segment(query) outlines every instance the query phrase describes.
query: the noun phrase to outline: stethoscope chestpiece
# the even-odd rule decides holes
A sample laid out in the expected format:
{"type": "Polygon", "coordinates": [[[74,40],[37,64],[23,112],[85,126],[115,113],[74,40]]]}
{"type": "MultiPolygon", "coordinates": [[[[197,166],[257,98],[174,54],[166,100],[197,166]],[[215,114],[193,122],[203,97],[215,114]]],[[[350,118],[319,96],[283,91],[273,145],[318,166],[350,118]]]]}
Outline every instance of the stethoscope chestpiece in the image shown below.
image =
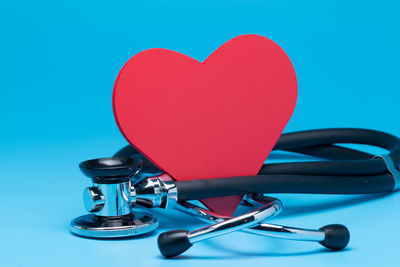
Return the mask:
{"type": "Polygon", "coordinates": [[[82,162],[79,166],[82,172],[92,180],[93,185],[84,190],[83,197],[85,207],[90,214],[85,215],[75,218],[70,225],[70,231],[76,235],[93,238],[113,238],[134,236],[150,232],[154,230],[158,227],[158,219],[149,213],[141,212],[137,212],[132,210],[136,200],[136,193],[132,183],[132,179],[140,179],[136,177],[142,168],[143,162],[137,158],[123,158],[115,157],[113,158],[104,158],[91,160],[82,162]]]}

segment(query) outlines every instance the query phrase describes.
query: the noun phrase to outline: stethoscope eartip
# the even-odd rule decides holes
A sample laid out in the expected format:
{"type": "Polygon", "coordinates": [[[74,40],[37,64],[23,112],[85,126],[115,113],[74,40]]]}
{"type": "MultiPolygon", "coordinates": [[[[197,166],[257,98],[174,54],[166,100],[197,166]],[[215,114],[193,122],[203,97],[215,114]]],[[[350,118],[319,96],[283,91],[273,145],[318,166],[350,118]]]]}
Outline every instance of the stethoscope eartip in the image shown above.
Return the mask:
{"type": "Polygon", "coordinates": [[[332,225],[327,225],[319,229],[325,232],[325,239],[319,243],[329,249],[334,250],[341,250],[345,248],[348,244],[350,239],[350,234],[346,226],[339,224],[330,224],[332,225]]]}
{"type": "Polygon", "coordinates": [[[171,258],[179,255],[184,252],[192,246],[192,244],[189,240],[189,232],[185,230],[172,230],[174,231],[169,231],[162,233],[158,236],[158,247],[162,255],[167,258],[171,258]]]}

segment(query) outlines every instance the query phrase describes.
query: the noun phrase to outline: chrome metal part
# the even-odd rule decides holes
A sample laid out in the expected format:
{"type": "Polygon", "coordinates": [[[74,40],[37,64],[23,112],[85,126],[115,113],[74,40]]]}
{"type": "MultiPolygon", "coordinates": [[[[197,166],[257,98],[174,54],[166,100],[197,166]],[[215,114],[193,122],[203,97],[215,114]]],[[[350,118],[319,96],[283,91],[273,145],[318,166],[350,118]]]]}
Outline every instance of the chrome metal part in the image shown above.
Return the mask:
{"type": "MultiPolygon", "coordinates": [[[[250,233],[274,238],[304,241],[311,241],[320,242],[325,239],[325,235],[324,231],[320,230],[305,229],[264,223],[259,223],[261,224],[251,227],[245,227],[239,230],[250,233]]],[[[177,205],[178,210],[182,211],[189,214],[198,216],[201,219],[207,222],[222,222],[231,218],[229,217],[223,217],[214,213],[213,213],[206,209],[193,204],[188,202],[180,202],[178,206],[177,205]]],[[[257,199],[257,195],[250,194],[244,196],[244,201],[253,206],[259,206],[263,204],[266,205],[271,204],[271,201],[263,202],[257,199]]],[[[273,215],[277,215],[280,210],[273,215]]]]}
{"type": "Polygon", "coordinates": [[[233,218],[227,219],[221,222],[205,227],[192,231],[188,233],[188,237],[191,243],[194,243],[206,239],[222,235],[246,228],[255,226],[260,223],[264,220],[273,216],[278,213],[281,208],[281,204],[279,200],[276,200],[255,210],[250,212],[233,218]]]}
{"type": "Polygon", "coordinates": [[[88,187],[84,190],[83,195],[84,206],[88,212],[97,212],[101,210],[104,206],[105,205],[105,201],[104,196],[100,190],[97,186],[91,186],[93,187],[88,187]]]}
{"type": "Polygon", "coordinates": [[[389,172],[390,172],[393,177],[394,181],[394,185],[393,190],[397,190],[400,189],[400,173],[398,167],[396,168],[392,158],[388,155],[377,155],[373,157],[376,158],[381,158],[385,163],[389,172]]]}
{"type": "Polygon", "coordinates": [[[175,208],[177,203],[178,197],[178,193],[177,188],[175,183],[172,179],[168,174],[164,174],[157,177],[161,180],[161,182],[164,193],[164,197],[163,201],[165,201],[165,205],[162,205],[167,209],[171,209],[175,208]]]}
{"type": "Polygon", "coordinates": [[[269,237],[284,239],[303,241],[311,241],[320,242],[325,239],[325,235],[324,231],[320,230],[303,229],[285,226],[270,224],[262,223],[256,227],[243,229],[243,231],[254,234],[261,235],[269,237]]]}
{"type": "Polygon", "coordinates": [[[131,182],[130,181],[126,182],[113,184],[98,184],[94,183],[92,187],[87,188],[84,192],[84,204],[88,211],[93,213],[99,216],[121,216],[131,214],[132,199],[131,188],[131,182]]]}
{"type": "Polygon", "coordinates": [[[148,178],[140,182],[135,185],[136,195],[136,203],[143,206],[147,208],[158,208],[170,209],[174,208],[177,202],[177,189],[175,184],[173,180],[166,174],[161,174],[163,175],[148,178]]]}
{"type": "Polygon", "coordinates": [[[75,234],[80,236],[94,238],[108,238],[129,237],[144,234],[155,230],[159,224],[157,218],[150,214],[142,212],[134,212],[133,214],[119,217],[103,217],[92,214],[89,214],[75,218],[70,225],[70,231],[75,234]]]}

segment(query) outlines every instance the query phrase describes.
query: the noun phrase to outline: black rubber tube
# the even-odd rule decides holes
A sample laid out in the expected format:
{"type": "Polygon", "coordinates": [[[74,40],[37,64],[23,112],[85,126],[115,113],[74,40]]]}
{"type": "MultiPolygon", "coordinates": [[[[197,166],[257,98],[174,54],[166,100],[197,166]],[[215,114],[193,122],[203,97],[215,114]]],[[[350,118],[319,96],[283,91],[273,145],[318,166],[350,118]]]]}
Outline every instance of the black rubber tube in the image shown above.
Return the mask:
{"type": "Polygon", "coordinates": [[[331,176],[275,175],[264,175],[237,177],[198,180],[178,181],[176,183],[178,191],[179,201],[195,200],[216,197],[235,195],[241,195],[247,193],[296,193],[319,194],[362,194],[388,192],[392,190],[394,185],[393,177],[388,174],[373,176],[331,176]]]}
{"type": "Polygon", "coordinates": [[[287,149],[286,151],[296,152],[297,153],[304,154],[330,160],[356,160],[354,159],[363,160],[367,160],[373,157],[371,154],[353,149],[347,148],[341,146],[335,145],[319,145],[321,146],[306,147],[287,149]]]}
{"type": "Polygon", "coordinates": [[[274,148],[276,150],[287,150],[305,147],[312,147],[322,145],[342,143],[353,144],[362,144],[380,147],[390,151],[390,155],[397,167],[400,162],[400,139],[393,135],[383,132],[374,130],[351,128],[335,128],[333,129],[327,129],[304,131],[282,134],[274,148]]]}
{"type": "MultiPolygon", "coordinates": [[[[353,149],[343,147],[336,144],[360,144],[376,146],[389,150],[389,155],[398,167],[400,160],[400,139],[390,134],[374,130],[347,128],[337,128],[295,132],[281,135],[273,150],[284,150],[314,156],[332,161],[299,162],[267,164],[263,165],[257,176],[235,177],[228,179],[223,178],[204,180],[196,180],[176,182],[178,188],[180,200],[202,199],[212,197],[235,195],[254,192],[261,193],[295,193],[328,194],[361,194],[391,191],[394,185],[394,179],[387,169],[385,162],[380,158],[372,159],[373,155],[353,149]]],[[[121,157],[127,157],[138,153],[133,147],[127,146],[114,155],[121,157]]]]}
{"type": "Polygon", "coordinates": [[[335,176],[339,175],[350,176],[358,176],[384,174],[387,170],[386,166],[383,160],[376,158],[378,159],[362,160],[340,161],[312,162],[276,163],[262,165],[264,166],[259,170],[259,175],[268,174],[287,174],[310,175],[331,175],[335,176]]]}

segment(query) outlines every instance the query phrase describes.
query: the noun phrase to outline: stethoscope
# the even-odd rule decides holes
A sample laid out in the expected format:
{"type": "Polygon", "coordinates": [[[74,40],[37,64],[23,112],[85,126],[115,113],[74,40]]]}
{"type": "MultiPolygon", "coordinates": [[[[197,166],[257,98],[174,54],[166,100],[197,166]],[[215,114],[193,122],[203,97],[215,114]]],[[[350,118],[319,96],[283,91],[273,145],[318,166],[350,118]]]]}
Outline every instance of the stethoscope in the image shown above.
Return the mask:
{"type": "Polygon", "coordinates": [[[250,233],[277,238],[317,242],[332,250],[341,250],[347,246],[350,236],[348,229],[342,224],[331,224],[316,230],[297,228],[265,223],[265,220],[280,213],[282,205],[279,199],[263,196],[268,193],[342,194],[367,194],[393,191],[400,187],[400,139],[387,133],[372,130],[339,128],[306,131],[282,134],[274,149],[304,154],[323,159],[322,161],[264,164],[256,176],[221,178],[202,180],[174,181],[168,174],[163,172],[131,146],[126,146],[110,158],[95,159],[82,162],[79,166],[82,172],[92,180],[93,185],[85,189],[83,196],[85,207],[90,214],[84,215],[74,219],[70,226],[71,232],[80,236],[92,238],[112,238],[129,237],[144,234],[155,230],[159,223],[155,216],[146,212],[133,211],[136,205],[147,208],[176,209],[195,215],[213,224],[193,231],[179,230],[164,232],[158,236],[158,246],[164,257],[174,257],[184,252],[196,242],[240,230],[250,233]],[[235,217],[221,216],[193,202],[201,199],[234,195],[244,195],[242,205],[251,209],[248,213],[235,217]],[[341,146],[336,144],[364,144],[388,149],[389,154],[376,156],[354,149],[341,146]]]}

